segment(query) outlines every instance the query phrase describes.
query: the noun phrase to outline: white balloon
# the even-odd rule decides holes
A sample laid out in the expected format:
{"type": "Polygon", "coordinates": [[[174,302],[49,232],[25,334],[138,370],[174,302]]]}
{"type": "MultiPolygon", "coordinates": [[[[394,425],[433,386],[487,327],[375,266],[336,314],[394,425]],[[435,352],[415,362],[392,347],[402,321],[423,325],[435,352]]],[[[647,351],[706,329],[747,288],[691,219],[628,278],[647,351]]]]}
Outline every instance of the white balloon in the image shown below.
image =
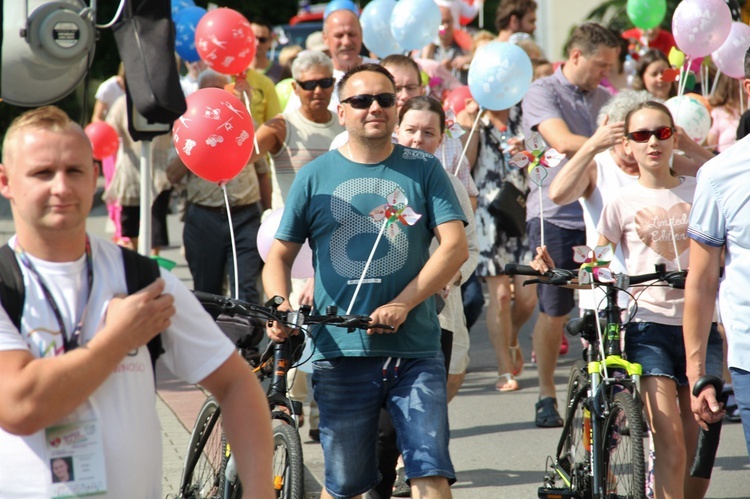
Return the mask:
{"type": "Polygon", "coordinates": [[[700,144],[706,139],[711,126],[711,118],[708,110],[699,100],[686,95],[671,98],[664,103],[669,109],[677,126],[682,127],[691,139],[700,144]]]}

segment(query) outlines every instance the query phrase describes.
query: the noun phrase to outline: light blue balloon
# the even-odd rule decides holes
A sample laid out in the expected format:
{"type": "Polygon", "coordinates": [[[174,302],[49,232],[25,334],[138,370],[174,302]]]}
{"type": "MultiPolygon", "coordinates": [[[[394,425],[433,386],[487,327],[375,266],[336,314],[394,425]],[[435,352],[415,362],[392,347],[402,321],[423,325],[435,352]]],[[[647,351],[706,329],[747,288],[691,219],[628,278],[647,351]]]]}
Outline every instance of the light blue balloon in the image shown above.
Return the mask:
{"type": "Polygon", "coordinates": [[[533,71],[530,58],[520,47],[511,43],[494,41],[478,49],[471,63],[468,73],[468,85],[474,99],[482,108],[490,110],[505,110],[520,102],[528,90],[533,78],[533,71]]]}
{"type": "Polygon", "coordinates": [[[185,8],[178,12],[174,20],[175,26],[175,50],[182,59],[187,62],[195,62],[201,59],[195,45],[195,30],[200,20],[207,11],[200,7],[193,6],[185,8]]]}
{"type": "Polygon", "coordinates": [[[399,0],[393,10],[391,17],[391,31],[396,42],[406,51],[419,49],[427,45],[437,37],[442,18],[439,8],[433,0],[399,0]]]}
{"type": "Polygon", "coordinates": [[[334,0],[329,2],[324,12],[324,20],[331,13],[338,10],[349,10],[353,12],[358,16],[361,14],[356,4],[351,0],[334,0]]]}
{"type": "Polygon", "coordinates": [[[404,51],[395,40],[390,30],[391,15],[396,4],[396,0],[374,0],[365,6],[360,17],[360,23],[362,28],[364,45],[381,59],[393,54],[402,54],[404,51]]]}
{"type": "Polygon", "coordinates": [[[173,21],[177,13],[181,10],[188,7],[194,7],[195,5],[194,0],[171,0],[171,14],[173,21]]]}

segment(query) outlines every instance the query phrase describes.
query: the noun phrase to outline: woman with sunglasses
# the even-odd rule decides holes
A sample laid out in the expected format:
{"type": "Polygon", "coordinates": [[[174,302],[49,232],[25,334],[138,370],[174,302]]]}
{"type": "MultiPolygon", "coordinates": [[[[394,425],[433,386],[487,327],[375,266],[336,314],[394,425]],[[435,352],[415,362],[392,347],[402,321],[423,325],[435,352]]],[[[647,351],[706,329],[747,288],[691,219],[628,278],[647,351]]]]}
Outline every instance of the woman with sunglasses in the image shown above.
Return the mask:
{"type": "MultiPolygon", "coordinates": [[[[677,143],[674,121],[668,109],[661,103],[648,101],[633,108],[625,117],[624,150],[633,156],[638,165],[639,176],[637,181],[622,188],[605,205],[598,225],[599,245],[621,245],[628,274],[639,274],[653,272],[655,264],[665,264],[668,271],[687,268],[689,241],[687,235],[688,219],[696,183],[694,178],[675,176],[669,166],[677,143]]],[[[638,298],[638,306],[631,311],[636,316],[626,325],[625,348],[628,360],[642,364],[641,393],[655,448],[654,485],[655,498],[682,498],[703,497],[710,481],[689,476],[688,469],[695,451],[699,427],[691,412],[682,327],[684,290],[653,286],[637,289],[633,292],[638,298]]],[[[714,323],[709,339],[706,372],[720,376],[722,368],[722,341],[714,323]]]]}

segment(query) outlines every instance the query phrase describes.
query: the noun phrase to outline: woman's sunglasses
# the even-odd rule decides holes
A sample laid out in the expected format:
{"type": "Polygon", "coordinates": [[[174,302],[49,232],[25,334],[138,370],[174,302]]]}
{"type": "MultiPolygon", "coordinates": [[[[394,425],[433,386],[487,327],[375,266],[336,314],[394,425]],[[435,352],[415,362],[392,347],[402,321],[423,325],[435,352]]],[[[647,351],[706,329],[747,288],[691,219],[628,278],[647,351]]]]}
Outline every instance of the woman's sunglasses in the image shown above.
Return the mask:
{"type": "Polygon", "coordinates": [[[381,108],[389,108],[395,105],[396,101],[396,95],[392,93],[382,93],[377,95],[363,94],[352,96],[341,101],[342,104],[348,104],[355,109],[369,109],[375,100],[381,108]]]}
{"type": "Polygon", "coordinates": [[[666,140],[672,137],[674,132],[673,128],[669,127],[661,127],[654,130],[640,130],[628,133],[626,136],[630,139],[638,143],[643,143],[649,141],[652,136],[656,136],[657,139],[661,141],[666,140]]]}
{"type": "Polygon", "coordinates": [[[333,77],[324,78],[315,80],[301,81],[295,80],[298,85],[303,89],[307,91],[313,91],[318,85],[323,89],[327,89],[332,87],[335,81],[333,77]]]}

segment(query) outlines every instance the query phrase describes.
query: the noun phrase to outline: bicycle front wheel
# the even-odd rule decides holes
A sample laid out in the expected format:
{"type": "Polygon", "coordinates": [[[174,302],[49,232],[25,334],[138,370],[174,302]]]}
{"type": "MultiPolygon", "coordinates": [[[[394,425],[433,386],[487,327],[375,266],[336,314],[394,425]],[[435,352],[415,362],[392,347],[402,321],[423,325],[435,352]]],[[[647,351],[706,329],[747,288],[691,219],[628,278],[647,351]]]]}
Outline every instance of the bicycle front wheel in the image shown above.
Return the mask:
{"type": "Polygon", "coordinates": [[[223,460],[225,460],[224,450],[226,446],[222,428],[220,408],[215,398],[209,397],[203,404],[191,434],[181,480],[180,489],[180,498],[185,499],[222,499],[223,491],[223,460]]]}
{"type": "Polygon", "coordinates": [[[644,432],[642,414],[639,401],[635,400],[632,394],[626,390],[616,394],[611,407],[611,411],[605,422],[603,437],[603,469],[602,478],[605,495],[608,499],[623,498],[645,498],[645,465],[643,443],[644,432]]]}
{"type": "Polygon", "coordinates": [[[280,423],[273,428],[274,441],[273,474],[274,486],[277,492],[277,497],[284,499],[302,499],[304,488],[304,476],[302,447],[299,434],[294,427],[285,423],[280,423]]]}
{"type": "Polygon", "coordinates": [[[584,424],[584,406],[588,388],[587,365],[585,361],[577,360],[571,369],[569,378],[566,402],[566,418],[570,419],[570,423],[566,422],[565,426],[566,430],[558,459],[558,463],[569,476],[571,481],[571,489],[579,492],[585,497],[590,491],[590,467],[589,463],[590,451],[590,433],[585,435],[585,429],[590,431],[590,424],[584,424]]]}

